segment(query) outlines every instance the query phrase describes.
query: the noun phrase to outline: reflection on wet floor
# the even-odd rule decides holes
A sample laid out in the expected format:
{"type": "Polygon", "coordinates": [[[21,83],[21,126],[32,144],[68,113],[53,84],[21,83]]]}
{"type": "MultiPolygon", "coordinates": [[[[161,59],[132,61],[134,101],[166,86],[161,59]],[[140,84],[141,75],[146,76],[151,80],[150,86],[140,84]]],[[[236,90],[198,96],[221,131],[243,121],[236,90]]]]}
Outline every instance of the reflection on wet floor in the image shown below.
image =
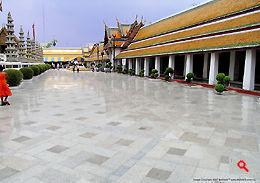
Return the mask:
{"type": "Polygon", "coordinates": [[[0,114],[0,182],[49,182],[53,180],[63,180],[63,182],[148,182],[192,182],[193,178],[211,177],[250,177],[259,180],[260,176],[260,155],[259,150],[260,128],[260,105],[258,97],[231,92],[224,95],[216,95],[212,89],[197,87],[190,87],[173,82],[169,83],[159,80],[154,80],[113,73],[100,73],[86,72],[74,73],[63,70],[51,70],[29,81],[23,82],[22,86],[12,90],[13,95],[10,99],[11,106],[1,107],[0,114]],[[242,158],[247,164],[250,173],[245,173],[235,165],[242,158]]]}

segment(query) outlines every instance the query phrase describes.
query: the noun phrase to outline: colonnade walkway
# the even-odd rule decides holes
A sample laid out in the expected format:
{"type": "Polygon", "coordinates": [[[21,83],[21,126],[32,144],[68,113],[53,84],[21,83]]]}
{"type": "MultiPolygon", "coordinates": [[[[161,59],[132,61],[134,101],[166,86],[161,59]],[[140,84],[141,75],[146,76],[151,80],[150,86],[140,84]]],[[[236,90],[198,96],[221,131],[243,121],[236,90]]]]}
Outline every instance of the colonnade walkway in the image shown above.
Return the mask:
{"type": "Polygon", "coordinates": [[[154,80],[113,73],[98,73],[86,72],[74,73],[63,70],[51,70],[29,81],[24,81],[21,87],[12,90],[13,95],[10,99],[11,106],[0,107],[0,183],[86,183],[90,182],[99,183],[111,182],[124,183],[159,183],[164,182],[173,183],[193,182],[197,179],[204,178],[253,178],[260,182],[260,155],[259,151],[260,129],[260,98],[253,96],[229,92],[222,95],[216,95],[213,89],[197,87],[191,87],[174,82],[168,83],[161,80],[154,80]],[[239,168],[237,164],[240,159],[244,161],[249,172],[239,168]]]}

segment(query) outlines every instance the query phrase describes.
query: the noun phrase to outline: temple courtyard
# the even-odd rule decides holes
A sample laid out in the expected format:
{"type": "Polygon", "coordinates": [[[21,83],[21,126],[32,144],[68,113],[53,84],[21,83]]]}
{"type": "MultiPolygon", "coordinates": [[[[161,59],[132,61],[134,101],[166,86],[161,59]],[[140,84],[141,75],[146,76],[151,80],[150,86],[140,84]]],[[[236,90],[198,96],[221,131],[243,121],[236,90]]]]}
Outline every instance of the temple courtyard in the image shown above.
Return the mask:
{"type": "Polygon", "coordinates": [[[13,95],[10,99],[11,106],[0,107],[0,183],[7,183],[129,183],[173,183],[210,182],[214,179],[227,179],[222,182],[237,182],[231,179],[243,178],[247,182],[260,182],[260,101],[259,97],[233,92],[226,92],[222,95],[217,95],[212,89],[195,86],[190,86],[173,82],[168,83],[164,81],[112,73],[101,73],[85,72],[75,73],[65,70],[51,70],[29,81],[24,81],[20,87],[12,89],[13,95]],[[240,160],[244,161],[249,172],[239,168],[237,164],[240,160]]]}

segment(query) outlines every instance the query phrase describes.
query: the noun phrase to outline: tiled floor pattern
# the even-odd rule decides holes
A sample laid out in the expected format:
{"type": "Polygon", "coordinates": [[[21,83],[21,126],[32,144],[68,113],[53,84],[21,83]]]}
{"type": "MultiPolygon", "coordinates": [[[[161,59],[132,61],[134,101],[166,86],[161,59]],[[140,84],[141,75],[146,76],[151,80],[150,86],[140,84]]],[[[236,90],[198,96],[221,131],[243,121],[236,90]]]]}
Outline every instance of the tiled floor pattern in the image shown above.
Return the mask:
{"type": "Polygon", "coordinates": [[[25,81],[21,87],[12,90],[13,95],[10,99],[11,106],[0,108],[0,183],[7,183],[128,183],[179,183],[194,182],[192,178],[254,178],[256,183],[260,181],[260,155],[259,151],[260,129],[260,101],[257,97],[227,92],[224,96],[215,95],[212,89],[187,86],[112,73],[108,74],[87,72],[75,73],[59,70],[61,71],[49,71],[31,81],[25,81]],[[242,159],[247,163],[249,174],[238,168],[236,163],[242,159]]]}

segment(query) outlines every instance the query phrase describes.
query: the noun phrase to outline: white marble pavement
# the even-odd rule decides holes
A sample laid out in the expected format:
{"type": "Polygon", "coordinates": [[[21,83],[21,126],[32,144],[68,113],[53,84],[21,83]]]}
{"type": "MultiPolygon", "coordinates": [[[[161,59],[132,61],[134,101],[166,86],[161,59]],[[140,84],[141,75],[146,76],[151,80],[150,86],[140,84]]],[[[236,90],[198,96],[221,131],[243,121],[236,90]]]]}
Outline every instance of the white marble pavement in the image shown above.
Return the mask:
{"type": "Polygon", "coordinates": [[[12,90],[13,95],[10,99],[11,106],[0,107],[0,183],[109,183],[113,182],[120,183],[178,183],[195,182],[199,179],[225,178],[229,179],[242,178],[255,179],[255,181],[243,181],[247,182],[260,182],[260,155],[259,151],[260,129],[260,101],[258,97],[229,92],[222,96],[216,95],[212,89],[197,87],[191,87],[173,82],[169,83],[159,80],[152,80],[145,78],[134,77],[113,73],[97,73],[87,72],[73,73],[69,71],[55,71],[51,70],[29,81],[23,82],[22,86],[12,90]],[[243,160],[247,163],[248,173],[236,165],[239,160],[243,160]]]}

